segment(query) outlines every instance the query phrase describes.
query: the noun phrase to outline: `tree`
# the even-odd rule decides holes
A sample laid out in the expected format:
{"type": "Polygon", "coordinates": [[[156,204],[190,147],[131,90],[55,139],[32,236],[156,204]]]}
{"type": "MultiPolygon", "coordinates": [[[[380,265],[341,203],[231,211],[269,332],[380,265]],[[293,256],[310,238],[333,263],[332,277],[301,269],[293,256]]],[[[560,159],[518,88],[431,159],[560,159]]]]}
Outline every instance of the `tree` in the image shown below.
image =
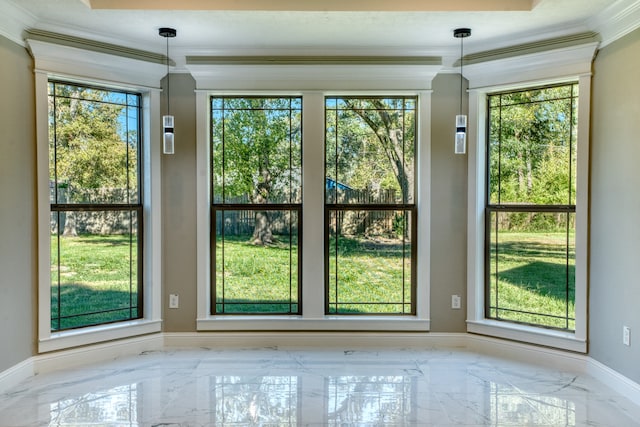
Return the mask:
{"type": "MultiPolygon", "coordinates": [[[[131,195],[137,195],[137,130],[128,130],[126,126],[128,118],[123,117],[126,105],[114,98],[113,92],[66,84],[50,83],[49,109],[50,137],[50,180],[56,183],[59,190],[57,203],[79,203],[86,202],[88,197],[114,198],[114,194],[98,196],[97,190],[114,192],[118,190],[125,193],[117,202],[128,202],[131,195]]],[[[77,235],[74,212],[67,212],[63,235],[77,235]]]]}
{"type": "MultiPolygon", "coordinates": [[[[576,98],[572,96],[572,85],[490,96],[490,136],[489,149],[490,171],[490,204],[498,204],[569,205],[575,202],[575,150],[577,114],[576,109],[576,98]]],[[[527,225],[532,215],[521,214],[520,219],[526,219],[523,225],[527,225]]],[[[508,226],[521,226],[512,223],[508,226]]]]}
{"type": "MultiPolygon", "coordinates": [[[[399,103],[405,102],[404,98],[394,99],[350,99],[345,99],[346,107],[354,113],[368,126],[368,130],[373,134],[378,145],[377,149],[369,150],[364,150],[364,156],[360,156],[359,164],[366,166],[365,161],[373,157],[376,161],[383,160],[390,167],[397,182],[397,187],[402,195],[402,203],[408,203],[413,199],[414,183],[414,122],[415,118],[414,114],[406,115],[399,103]]],[[[377,169],[380,169],[381,164],[377,162],[377,169]]],[[[384,177],[378,181],[383,181],[384,177]]]]}
{"type": "MultiPolygon", "coordinates": [[[[252,204],[295,203],[299,195],[301,158],[300,154],[301,130],[301,113],[298,98],[222,98],[214,101],[213,116],[213,127],[214,201],[220,203],[240,203],[247,199],[252,204]],[[216,103],[220,103],[220,108],[216,108],[216,103]]],[[[271,213],[267,210],[255,212],[255,223],[251,241],[257,245],[268,245],[274,243],[271,213]]]]}

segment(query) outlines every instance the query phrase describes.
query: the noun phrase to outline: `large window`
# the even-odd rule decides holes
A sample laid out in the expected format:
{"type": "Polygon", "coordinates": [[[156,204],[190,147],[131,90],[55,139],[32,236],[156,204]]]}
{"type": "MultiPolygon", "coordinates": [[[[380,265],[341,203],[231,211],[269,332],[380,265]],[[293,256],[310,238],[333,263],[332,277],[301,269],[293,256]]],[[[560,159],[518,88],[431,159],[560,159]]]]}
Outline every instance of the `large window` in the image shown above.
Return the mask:
{"type": "Polygon", "coordinates": [[[300,281],[301,186],[302,100],[298,97],[212,97],[211,102],[211,146],[212,184],[211,226],[212,282],[212,288],[211,314],[297,314],[301,313],[300,296],[300,281]]]}
{"type": "Polygon", "coordinates": [[[491,94],[487,98],[489,116],[486,221],[486,267],[485,316],[489,318],[571,331],[575,330],[575,287],[576,163],[578,83],[491,94]]]}
{"type": "Polygon", "coordinates": [[[414,193],[416,122],[416,97],[327,97],[325,101],[325,256],[326,314],[415,314],[415,296],[416,210],[414,193]]]}
{"type": "Polygon", "coordinates": [[[140,148],[141,98],[140,94],[54,81],[48,82],[49,117],[49,164],[51,260],[51,331],[61,330],[134,319],[142,317],[142,213],[140,167],[141,152],[140,148]]]}

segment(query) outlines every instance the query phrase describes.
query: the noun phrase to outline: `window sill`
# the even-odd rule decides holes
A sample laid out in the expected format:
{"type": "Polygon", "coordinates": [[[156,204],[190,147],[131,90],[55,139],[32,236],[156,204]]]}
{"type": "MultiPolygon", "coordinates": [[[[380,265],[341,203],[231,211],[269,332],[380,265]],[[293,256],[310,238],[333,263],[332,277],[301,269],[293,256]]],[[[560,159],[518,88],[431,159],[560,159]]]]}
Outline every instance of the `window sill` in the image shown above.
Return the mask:
{"type": "Polygon", "coordinates": [[[577,338],[574,333],[554,330],[493,320],[486,319],[477,321],[467,321],[467,332],[472,333],[539,345],[560,349],[582,353],[587,353],[587,345],[586,340],[577,338]]]}
{"type": "Polygon", "coordinates": [[[42,353],[97,343],[147,334],[161,332],[162,324],[160,320],[145,320],[143,319],[84,328],[52,333],[50,337],[39,341],[38,353],[42,353]]]}
{"type": "Polygon", "coordinates": [[[407,316],[384,317],[380,316],[360,316],[356,317],[332,316],[310,319],[299,316],[212,316],[197,320],[197,331],[204,331],[368,331],[372,332],[385,331],[420,332],[428,332],[430,328],[430,321],[407,316]]]}

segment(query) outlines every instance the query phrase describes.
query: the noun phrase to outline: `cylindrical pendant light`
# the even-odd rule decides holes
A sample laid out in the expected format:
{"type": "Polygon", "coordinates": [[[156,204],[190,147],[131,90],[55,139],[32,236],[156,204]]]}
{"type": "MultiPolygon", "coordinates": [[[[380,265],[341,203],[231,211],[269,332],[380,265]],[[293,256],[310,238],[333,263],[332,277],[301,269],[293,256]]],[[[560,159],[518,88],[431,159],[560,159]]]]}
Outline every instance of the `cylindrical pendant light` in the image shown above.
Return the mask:
{"type": "Polygon", "coordinates": [[[463,114],[463,60],[464,56],[463,45],[463,40],[471,35],[471,29],[467,28],[459,28],[454,30],[454,37],[460,39],[460,100],[459,113],[456,117],[455,123],[456,127],[454,145],[454,150],[455,154],[465,154],[466,152],[467,116],[463,114]]]}
{"type": "Polygon", "coordinates": [[[171,28],[159,28],[159,35],[166,38],[166,54],[167,78],[166,90],[167,114],[163,116],[162,120],[163,124],[163,154],[174,154],[174,117],[170,113],[170,97],[169,93],[170,87],[169,58],[169,38],[175,38],[177,33],[175,29],[171,28]]]}

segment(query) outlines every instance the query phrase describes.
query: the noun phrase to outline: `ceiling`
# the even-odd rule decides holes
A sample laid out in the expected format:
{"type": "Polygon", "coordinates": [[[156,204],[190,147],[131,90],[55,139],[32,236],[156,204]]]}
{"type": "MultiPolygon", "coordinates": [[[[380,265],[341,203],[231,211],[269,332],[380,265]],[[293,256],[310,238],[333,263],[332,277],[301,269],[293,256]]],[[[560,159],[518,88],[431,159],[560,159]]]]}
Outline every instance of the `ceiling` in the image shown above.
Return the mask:
{"type": "Polygon", "coordinates": [[[640,0],[212,0],[0,0],[0,33],[23,44],[23,30],[38,29],[164,54],[166,40],[158,35],[158,27],[174,27],[178,36],[170,41],[170,55],[180,69],[186,56],[233,55],[412,55],[441,56],[445,66],[451,65],[459,55],[460,41],[452,36],[453,28],[470,27],[473,35],[464,41],[465,53],[478,52],[590,31],[599,32],[605,44],[640,26],[640,0]]]}

